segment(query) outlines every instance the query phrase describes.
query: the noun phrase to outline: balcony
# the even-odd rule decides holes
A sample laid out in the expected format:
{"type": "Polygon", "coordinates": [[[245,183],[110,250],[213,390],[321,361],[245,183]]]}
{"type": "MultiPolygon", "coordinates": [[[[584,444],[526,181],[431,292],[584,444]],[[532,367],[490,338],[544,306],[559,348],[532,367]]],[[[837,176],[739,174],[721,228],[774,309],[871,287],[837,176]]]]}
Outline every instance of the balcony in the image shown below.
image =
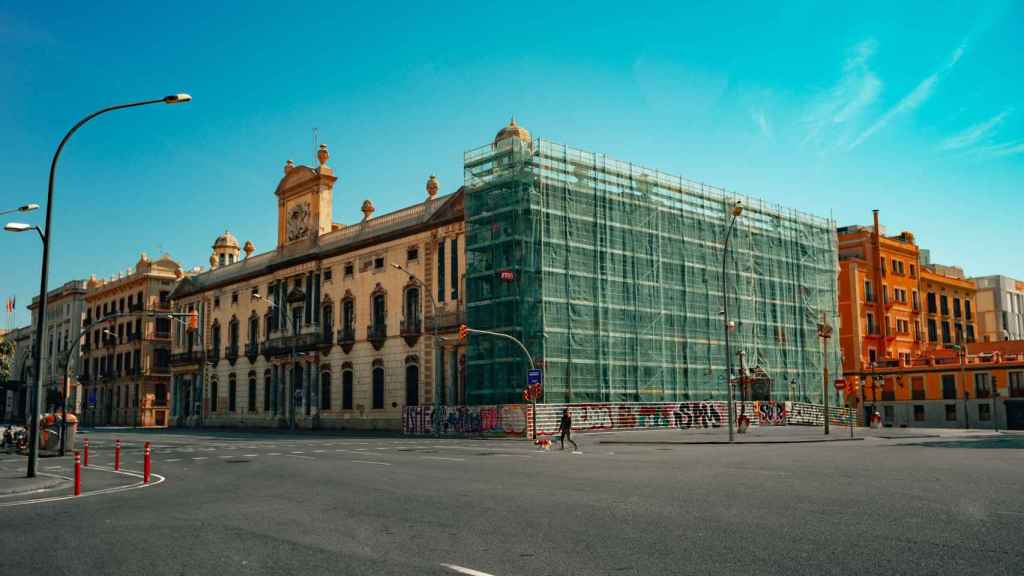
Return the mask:
{"type": "Polygon", "coordinates": [[[293,352],[310,352],[318,349],[322,341],[322,334],[318,331],[289,335],[281,336],[267,340],[261,347],[262,352],[266,357],[275,356],[287,356],[293,352]]]}
{"type": "Polygon", "coordinates": [[[255,361],[259,353],[259,344],[256,342],[250,342],[245,345],[245,355],[248,359],[250,363],[255,361]]]}
{"type": "Polygon", "coordinates": [[[215,365],[219,362],[220,356],[220,352],[219,348],[212,348],[207,351],[207,360],[210,364],[215,365]]]}
{"type": "Polygon", "coordinates": [[[144,304],[141,302],[135,302],[137,303],[132,303],[129,307],[129,312],[142,312],[144,309],[144,304]]]}
{"type": "Polygon", "coordinates": [[[400,325],[400,334],[410,347],[414,346],[422,333],[422,320],[419,316],[408,319],[402,319],[400,325]]]}
{"type": "Polygon", "coordinates": [[[345,353],[349,353],[355,342],[355,331],[353,326],[347,326],[337,331],[337,342],[343,349],[345,353]]]}
{"type": "Polygon", "coordinates": [[[165,300],[163,301],[159,301],[156,306],[155,309],[159,311],[171,311],[171,305],[170,301],[165,300]]]}
{"type": "MultiPolygon", "coordinates": [[[[460,325],[465,323],[465,316],[463,308],[459,308],[451,311],[443,311],[436,313],[437,330],[440,332],[455,329],[460,325]]],[[[432,319],[427,319],[426,325],[429,330],[433,330],[432,319]]]]}
{"type": "Polygon", "coordinates": [[[188,350],[190,351],[170,355],[170,366],[181,366],[195,364],[199,364],[201,361],[201,351],[195,350],[188,350]]]}
{"type": "Polygon", "coordinates": [[[159,330],[154,332],[154,338],[160,340],[170,340],[170,331],[159,331],[159,330]]]}
{"type": "Polygon", "coordinates": [[[367,340],[369,340],[376,350],[380,350],[387,338],[387,325],[383,322],[379,322],[367,326],[367,340]]]}
{"type": "Polygon", "coordinates": [[[82,353],[83,355],[89,353],[91,349],[91,345],[88,343],[84,343],[80,345],[81,354],[82,353]]]}

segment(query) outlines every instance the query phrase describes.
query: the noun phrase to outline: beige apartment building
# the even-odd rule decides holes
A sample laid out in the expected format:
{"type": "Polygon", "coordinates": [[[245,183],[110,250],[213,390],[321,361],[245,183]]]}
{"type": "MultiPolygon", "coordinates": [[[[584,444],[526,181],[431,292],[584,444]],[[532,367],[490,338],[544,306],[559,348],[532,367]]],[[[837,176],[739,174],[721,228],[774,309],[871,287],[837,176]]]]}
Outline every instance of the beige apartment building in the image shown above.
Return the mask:
{"type": "MultiPolygon", "coordinates": [[[[81,397],[78,383],[73,380],[77,370],[79,355],[77,344],[82,329],[85,310],[86,282],[82,280],[72,280],[47,293],[47,309],[40,360],[42,374],[43,400],[41,407],[44,412],[54,412],[60,408],[62,393],[68,393],[68,412],[77,412],[81,397]],[[63,387],[65,374],[70,377],[66,392],[63,387]]],[[[32,336],[34,340],[39,320],[38,295],[29,306],[32,316],[32,336]]]]}
{"type": "Polygon", "coordinates": [[[463,312],[465,256],[462,190],[439,196],[439,183],[432,175],[427,181],[425,196],[406,208],[376,216],[372,198],[358,201],[342,194],[338,211],[363,217],[351,225],[334,222],[336,178],[328,163],[328,147],[320,146],[316,168],[287,162],[275,192],[278,216],[277,245],[259,255],[250,241],[243,246],[227,231],[214,241],[209,270],[184,277],[172,295],[174,311],[182,317],[196,313],[196,330],[185,321],[175,321],[172,357],[174,422],[180,425],[328,428],[399,429],[404,405],[464,402],[464,350],[455,337],[463,312]]]}
{"type": "Polygon", "coordinates": [[[87,281],[85,324],[89,327],[82,342],[82,368],[79,377],[86,390],[81,415],[84,425],[122,425],[159,427],[168,425],[170,397],[170,351],[171,319],[157,315],[170,313],[170,294],[183,274],[179,264],[166,255],[154,262],[143,253],[133,269],[107,280],[98,279],[94,276],[87,281]]]}

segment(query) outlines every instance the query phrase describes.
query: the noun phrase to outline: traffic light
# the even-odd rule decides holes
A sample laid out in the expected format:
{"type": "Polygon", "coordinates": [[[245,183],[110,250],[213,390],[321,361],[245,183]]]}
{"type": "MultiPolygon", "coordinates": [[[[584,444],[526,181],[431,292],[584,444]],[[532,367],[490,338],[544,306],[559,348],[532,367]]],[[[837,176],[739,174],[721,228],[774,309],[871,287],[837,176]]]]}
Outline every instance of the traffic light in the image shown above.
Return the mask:
{"type": "Polygon", "coordinates": [[[468,338],[469,330],[467,326],[463,324],[464,325],[460,325],[458,335],[459,340],[464,342],[468,338]]]}
{"type": "Polygon", "coordinates": [[[189,313],[187,324],[187,330],[194,333],[198,328],[198,312],[194,310],[189,313]]]}

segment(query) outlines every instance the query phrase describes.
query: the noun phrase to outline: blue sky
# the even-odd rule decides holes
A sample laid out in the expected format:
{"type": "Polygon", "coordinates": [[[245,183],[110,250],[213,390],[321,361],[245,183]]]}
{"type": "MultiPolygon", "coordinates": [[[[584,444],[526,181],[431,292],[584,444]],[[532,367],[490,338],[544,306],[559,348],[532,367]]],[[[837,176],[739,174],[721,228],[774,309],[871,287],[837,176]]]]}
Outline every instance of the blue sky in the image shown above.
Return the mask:
{"type": "MultiPolygon", "coordinates": [[[[879,208],[888,231],[911,230],[937,262],[961,265],[970,275],[1001,273],[1024,279],[1024,253],[1017,247],[1024,204],[1024,84],[1020,64],[1024,3],[911,3],[730,3],[640,2],[391,3],[252,2],[240,3],[0,3],[0,143],[0,209],[32,201],[44,204],[49,161],[61,135],[83,115],[109,104],[189,91],[195,100],[184,106],[155,106],[106,114],[78,132],[61,157],[55,204],[50,287],[76,277],[109,276],[134,264],[142,250],[153,256],[167,251],[187,267],[206,264],[213,239],[226,228],[264,252],[276,242],[275,188],[286,159],[311,163],[313,128],[330,148],[336,174],[335,221],[355,222],[362,200],[371,198],[380,213],[422,200],[427,176],[436,172],[446,193],[462,183],[462,152],[488,142],[511,115],[538,136],[689,177],[851,224],[870,222],[871,208],[879,208]]],[[[18,297],[18,323],[28,323],[26,305],[38,288],[40,244],[32,235],[2,234],[0,240],[0,294],[18,297]]],[[[42,224],[42,210],[25,220],[42,224]]]]}

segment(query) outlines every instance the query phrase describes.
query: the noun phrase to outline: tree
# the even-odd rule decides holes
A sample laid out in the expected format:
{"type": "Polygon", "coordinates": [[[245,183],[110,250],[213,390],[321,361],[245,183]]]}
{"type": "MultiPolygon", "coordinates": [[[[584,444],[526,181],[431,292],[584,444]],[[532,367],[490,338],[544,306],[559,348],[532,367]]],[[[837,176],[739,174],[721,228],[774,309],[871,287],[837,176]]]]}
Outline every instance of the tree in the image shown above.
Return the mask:
{"type": "Polygon", "coordinates": [[[15,346],[14,342],[0,335],[0,383],[6,382],[9,379],[15,353],[15,346]]]}

